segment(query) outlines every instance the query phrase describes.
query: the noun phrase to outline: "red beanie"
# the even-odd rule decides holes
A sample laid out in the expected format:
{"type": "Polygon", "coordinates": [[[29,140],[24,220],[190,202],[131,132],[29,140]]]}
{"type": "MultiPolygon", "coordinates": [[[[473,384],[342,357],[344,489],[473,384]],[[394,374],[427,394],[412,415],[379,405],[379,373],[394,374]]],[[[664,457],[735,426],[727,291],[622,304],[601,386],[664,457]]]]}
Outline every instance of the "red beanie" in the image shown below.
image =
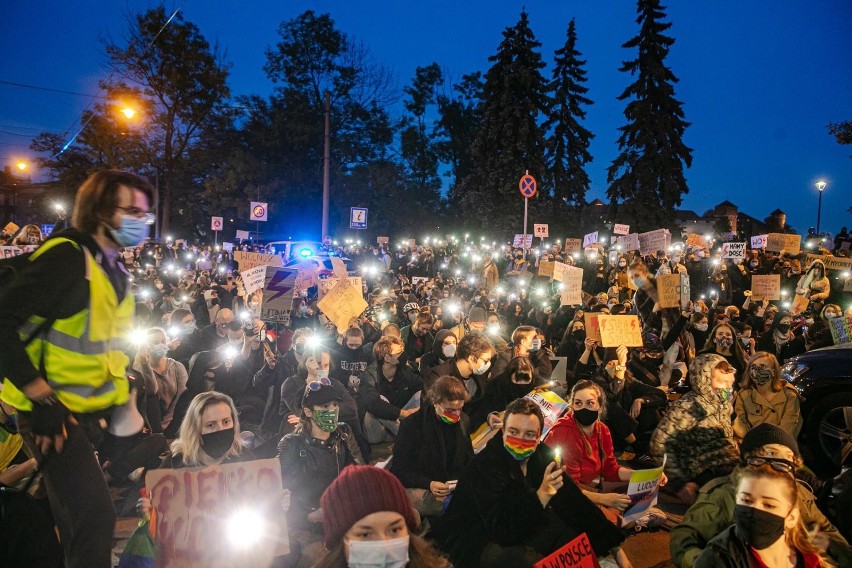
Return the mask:
{"type": "Polygon", "coordinates": [[[398,479],[388,471],[374,466],[353,465],[345,468],[323,494],[320,500],[320,506],[323,512],[323,522],[325,534],[324,544],[330,550],[356,522],[370,514],[383,511],[397,512],[404,517],[410,531],[415,531],[418,526],[418,521],[404,488],[398,479]]]}

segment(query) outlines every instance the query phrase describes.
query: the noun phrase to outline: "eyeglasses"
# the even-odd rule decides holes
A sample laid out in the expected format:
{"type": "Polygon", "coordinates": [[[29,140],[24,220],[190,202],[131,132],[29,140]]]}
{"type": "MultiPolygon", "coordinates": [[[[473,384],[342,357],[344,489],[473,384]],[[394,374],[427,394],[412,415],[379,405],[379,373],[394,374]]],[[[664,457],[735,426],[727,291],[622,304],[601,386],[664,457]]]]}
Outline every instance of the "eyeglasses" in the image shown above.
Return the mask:
{"type": "Polygon", "coordinates": [[[764,465],[768,465],[774,470],[779,472],[792,474],[795,466],[792,462],[784,459],[754,456],[746,459],[746,464],[750,467],[759,467],[764,465]]]}
{"type": "Polygon", "coordinates": [[[305,393],[306,395],[310,392],[316,392],[320,390],[324,386],[331,386],[331,382],[329,378],[325,377],[321,377],[310,382],[306,384],[305,393]]]}
{"type": "Polygon", "coordinates": [[[123,211],[129,214],[129,215],[138,219],[145,219],[147,224],[153,224],[156,219],[156,215],[148,211],[132,206],[126,207],[116,206],[116,209],[123,211]]]}

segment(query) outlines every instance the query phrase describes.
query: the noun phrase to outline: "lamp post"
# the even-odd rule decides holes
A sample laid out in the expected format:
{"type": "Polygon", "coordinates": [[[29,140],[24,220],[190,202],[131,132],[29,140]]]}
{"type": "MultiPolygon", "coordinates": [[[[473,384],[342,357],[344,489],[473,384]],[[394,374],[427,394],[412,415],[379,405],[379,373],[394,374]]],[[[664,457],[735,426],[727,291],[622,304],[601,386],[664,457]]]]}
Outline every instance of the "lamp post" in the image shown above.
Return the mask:
{"type": "Polygon", "coordinates": [[[816,234],[820,235],[821,206],[822,195],[824,190],[827,185],[825,181],[819,180],[815,185],[818,190],[819,194],[818,203],[818,210],[816,228],[816,234]]]}

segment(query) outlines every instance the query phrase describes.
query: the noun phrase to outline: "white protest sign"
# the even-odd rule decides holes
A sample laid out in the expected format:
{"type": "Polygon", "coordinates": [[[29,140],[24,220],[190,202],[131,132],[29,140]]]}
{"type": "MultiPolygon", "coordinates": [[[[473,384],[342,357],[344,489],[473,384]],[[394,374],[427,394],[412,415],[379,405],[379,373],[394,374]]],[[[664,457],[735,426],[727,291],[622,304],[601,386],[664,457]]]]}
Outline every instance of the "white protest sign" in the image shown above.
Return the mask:
{"type": "Polygon", "coordinates": [[[266,266],[260,319],[264,321],[272,321],[289,323],[298,270],[266,266]]]}
{"type": "Polygon", "coordinates": [[[750,240],[751,248],[754,249],[762,249],[766,247],[767,242],[768,238],[768,234],[752,236],[750,240]]]}
{"type": "Polygon", "coordinates": [[[23,254],[24,251],[20,248],[15,246],[0,246],[0,258],[4,259],[9,258],[23,254]]]}
{"type": "Polygon", "coordinates": [[[568,403],[554,392],[549,390],[534,390],[523,397],[535,403],[541,408],[544,419],[544,425],[542,430],[541,439],[543,440],[547,434],[562,414],[568,408],[568,403]]]}
{"type": "Polygon", "coordinates": [[[523,234],[515,234],[513,241],[513,248],[531,248],[532,244],[533,236],[532,234],[527,234],[525,239],[523,234]]]}
{"type": "Polygon", "coordinates": [[[223,242],[222,245],[223,250],[227,251],[228,253],[233,252],[233,247],[234,247],[233,243],[229,242],[223,242]]]}
{"type": "Polygon", "coordinates": [[[616,239],[616,246],[619,246],[624,252],[636,251],[640,249],[639,237],[638,233],[632,233],[625,236],[618,236],[616,239]]]}
{"type": "Polygon", "coordinates": [[[721,245],[722,258],[741,259],[745,259],[746,243],[744,242],[726,242],[721,245]]]}
{"type": "Polygon", "coordinates": [[[612,231],[614,235],[628,235],[629,233],[630,225],[622,224],[614,224],[612,231]]]}
{"type": "MultiPolygon", "coordinates": [[[[335,277],[329,277],[331,278],[320,279],[318,286],[318,297],[321,298],[323,297],[340,282],[340,279],[335,277]]],[[[359,290],[362,290],[363,285],[361,277],[348,277],[349,284],[359,290]]]]}
{"type": "Polygon", "coordinates": [[[578,305],[582,303],[582,287],[583,269],[565,265],[567,266],[563,273],[561,282],[563,287],[560,296],[560,301],[561,305],[578,305]]]}
{"type": "Polygon", "coordinates": [[[585,235],[584,234],[583,245],[584,248],[596,243],[599,241],[598,231],[596,231],[585,235]]]}
{"type": "Polygon", "coordinates": [[[652,231],[638,234],[640,254],[645,255],[655,254],[659,250],[667,251],[670,244],[670,232],[666,229],[659,229],[652,231]]]}
{"type": "Polygon", "coordinates": [[[249,232],[244,230],[237,230],[236,233],[235,238],[239,240],[248,240],[249,238],[249,232]]]}
{"type": "Polygon", "coordinates": [[[264,283],[266,269],[266,265],[259,265],[247,270],[240,272],[244,285],[246,294],[251,294],[262,287],[264,283]]]}
{"type": "Polygon", "coordinates": [[[807,256],[808,265],[816,260],[822,261],[827,271],[828,270],[837,270],[848,271],[852,270],[852,258],[839,257],[826,255],[818,255],[809,253],[807,256]]]}
{"type": "Polygon", "coordinates": [[[276,267],[283,267],[283,261],[280,255],[259,253],[240,251],[235,251],[233,255],[234,259],[237,263],[241,272],[261,265],[276,267]]]}
{"type": "Polygon", "coordinates": [[[549,228],[548,224],[534,224],[534,236],[540,238],[545,238],[549,236],[549,228]]]}

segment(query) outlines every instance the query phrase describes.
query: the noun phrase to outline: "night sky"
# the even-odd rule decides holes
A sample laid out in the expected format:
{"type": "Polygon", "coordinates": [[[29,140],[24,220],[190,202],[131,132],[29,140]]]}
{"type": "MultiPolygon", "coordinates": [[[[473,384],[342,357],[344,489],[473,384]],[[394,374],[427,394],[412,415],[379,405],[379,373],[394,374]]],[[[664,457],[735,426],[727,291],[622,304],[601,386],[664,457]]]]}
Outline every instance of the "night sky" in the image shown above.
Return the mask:
{"type": "MultiPolygon", "coordinates": [[[[829,182],[823,198],[822,229],[836,232],[841,225],[852,225],[847,208],[852,206],[852,146],[841,146],[826,132],[825,123],[852,119],[852,3],[847,0],[706,2],[668,1],[669,34],[676,39],[667,63],[680,80],[675,91],[691,124],[684,141],[694,149],[692,168],[686,172],[690,190],[682,206],[700,213],[727,198],[755,217],[762,218],[777,206],[788,212],[788,222],[802,232],[816,223],[817,193],[813,183],[821,178],[829,182]]],[[[576,17],[579,49],[587,61],[589,96],[593,101],[585,125],[597,136],[590,147],[595,160],[588,166],[593,185],[588,198],[605,197],[607,167],[617,153],[617,128],[624,124],[623,103],[615,99],[632,79],[618,70],[622,61],[636,54],[619,46],[637,33],[635,2],[623,0],[576,1],[538,0],[428,0],[245,1],[191,0],[166,3],[168,13],[181,5],[184,18],[197,24],[210,42],[218,42],[232,66],[230,85],[234,94],[268,94],[273,87],[263,74],[264,48],[275,43],[277,24],[309,9],[331,13],[339,29],[365,41],[377,59],[395,70],[400,88],[409,82],[416,66],[438,61],[454,80],[471,71],[488,69],[487,57],[495,53],[503,28],[516,24],[522,5],[526,7],[550,74],[554,50],[563,45],[569,19],[576,17]]],[[[92,94],[97,93],[97,81],[107,76],[101,38],[124,36],[127,16],[157,4],[151,2],[43,1],[5,3],[0,28],[0,80],[92,94]]],[[[29,137],[43,130],[76,132],[90,98],[32,90],[0,83],[0,162],[5,165],[30,156],[29,137]]]]}

